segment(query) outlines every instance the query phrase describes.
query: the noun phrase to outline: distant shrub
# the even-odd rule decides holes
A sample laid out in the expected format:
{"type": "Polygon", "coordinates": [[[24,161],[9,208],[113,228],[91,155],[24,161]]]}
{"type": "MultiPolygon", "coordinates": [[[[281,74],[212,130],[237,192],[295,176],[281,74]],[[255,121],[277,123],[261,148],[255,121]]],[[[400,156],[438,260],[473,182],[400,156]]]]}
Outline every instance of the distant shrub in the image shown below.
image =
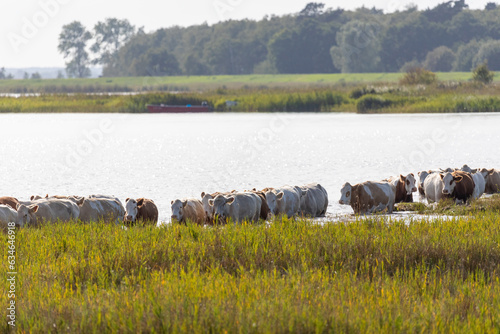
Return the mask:
{"type": "Polygon", "coordinates": [[[440,46],[429,52],[428,53],[425,60],[424,65],[425,68],[432,71],[448,72],[452,70],[456,57],[453,51],[449,48],[445,46],[440,46]]]}
{"type": "Polygon", "coordinates": [[[494,72],[490,71],[488,68],[487,62],[484,63],[476,67],[473,71],[473,80],[476,82],[480,82],[486,84],[490,84],[493,80],[494,76],[494,72]]]}
{"type": "Polygon", "coordinates": [[[379,96],[369,95],[365,95],[358,100],[356,106],[358,113],[366,113],[371,111],[372,110],[376,110],[389,107],[393,104],[393,101],[383,98],[379,96]]]}
{"type": "Polygon", "coordinates": [[[428,85],[437,82],[436,74],[430,71],[426,70],[422,68],[413,68],[406,72],[403,77],[400,81],[400,84],[407,85],[411,85],[424,84],[428,85]]]}
{"type": "Polygon", "coordinates": [[[360,87],[356,88],[350,92],[349,97],[354,99],[358,99],[363,96],[369,94],[376,94],[376,92],[374,88],[367,88],[366,86],[364,87],[360,87]]]}

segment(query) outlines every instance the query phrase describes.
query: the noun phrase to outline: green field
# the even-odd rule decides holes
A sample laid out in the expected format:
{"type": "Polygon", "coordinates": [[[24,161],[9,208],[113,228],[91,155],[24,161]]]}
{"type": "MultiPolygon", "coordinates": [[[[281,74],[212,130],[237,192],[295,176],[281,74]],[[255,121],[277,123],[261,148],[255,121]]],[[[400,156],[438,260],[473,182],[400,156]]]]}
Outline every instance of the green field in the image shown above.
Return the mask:
{"type": "MultiPolygon", "coordinates": [[[[395,83],[401,78],[402,73],[362,73],[358,74],[291,74],[269,75],[245,75],[195,76],[145,77],[126,77],[112,78],[78,79],[4,80],[0,80],[0,93],[35,93],[39,92],[50,93],[83,92],[100,92],[161,91],[192,91],[216,89],[222,86],[232,89],[238,89],[246,86],[251,87],[267,86],[272,87],[310,87],[382,82],[395,83]]],[[[468,72],[448,72],[444,73],[437,73],[439,81],[466,81],[472,79],[472,74],[468,72]]]]}
{"type": "MultiPolygon", "coordinates": [[[[318,224],[305,220],[275,220],[269,224],[204,227],[193,225],[167,225],[160,227],[133,227],[126,230],[116,225],[67,223],[17,230],[15,235],[16,255],[16,331],[35,333],[124,333],[201,332],[224,333],[328,333],[356,332],[497,333],[500,329],[500,201],[496,197],[487,208],[471,207],[467,214],[448,220],[415,220],[410,223],[376,216],[351,222],[318,224]]],[[[7,245],[5,241],[0,275],[7,277],[7,245]]],[[[5,311],[9,301],[4,292],[0,298],[5,311]]],[[[1,332],[9,332],[10,328],[4,319],[1,332]]]]}

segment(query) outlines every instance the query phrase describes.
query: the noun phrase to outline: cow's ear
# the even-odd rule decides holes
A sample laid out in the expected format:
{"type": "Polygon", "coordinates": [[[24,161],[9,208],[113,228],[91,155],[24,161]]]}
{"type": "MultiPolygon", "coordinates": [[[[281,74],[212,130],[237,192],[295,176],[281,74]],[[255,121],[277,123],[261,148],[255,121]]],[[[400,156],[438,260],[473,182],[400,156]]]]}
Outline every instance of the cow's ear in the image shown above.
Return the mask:
{"type": "Polygon", "coordinates": [[[33,194],[30,198],[31,201],[33,201],[35,196],[33,194]]]}
{"type": "Polygon", "coordinates": [[[252,191],[257,191],[256,188],[253,188],[252,191]]]}
{"type": "Polygon", "coordinates": [[[444,177],[444,176],[445,175],[441,173],[439,174],[441,179],[442,181],[444,177]]]}
{"type": "Polygon", "coordinates": [[[17,203],[16,207],[16,211],[20,209],[18,208],[22,205],[19,203],[17,203]]]}
{"type": "Polygon", "coordinates": [[[414,173],[409,174],[412,175],[414,177],[415,176],[414,173]]]}
{"type": "Polygon", "coordinates": [[[45,198],[48,198],[49,196],[50,195],[46,194],[45,198]]]}
{"type": "Polygon", "coordinates": [[[82,206],[84,202],[85,198],[83,197],[82,197],[78,200],[76,200],[76,204],[79,206],[82,206]]]}
{"type": "Polygon", "coordinates": [[[206,195],[205,192],[202,192],[201,195],[202,200],[205,196],[206,195]]]}
{"type": "Polygon", "coordinates": [[[405,182],[405,178],[401,173],[400,175],[400,179],[399,177],[400,181],[400,182],[404,183],[405,182]]]}
{"type": "Polygon", "coordinates": [[[226,201],[226,203],[230,204],[234,202],[235,198],[233,196],[229,197],[226,201]]]}
{"type": "Polygon", "coordinates": [[[488,170],[488,175],[492,175],[494,172],[495,171],[493,167],[492,169],[488,170]]]}
{"type": "Polygon", "coordinates": [[[38,211],[39,207],[38,205],[33,206],[35,207],[30,208],[30,209],[29,211],[33,213],[36,213],[38,211]]]}
{"type": "Polygon", "coordinates": [[[171,203],[171,205],[175,202],[172,200],[171,203]]]}
{"type": "Polygon", "coordinates": [[[278,193],[276,197],[278,198],[276,199],[282,199],[284,195],[284,192],[282,191],[279,193],[278,193]]]}
{"type": "Polygon", "coordinates": [[[182,206],[185,207],[187,204],[188,203],[187,200],[185,200],[182,202],[182,206]]]}
{"type": "Polygon", "coordinates": [[[126,198],[125,202],[128,202],[130,199],[131,198],[126,198]]]}
{"type": "Polygon", "coordinates": [[[309,190],[302,190],[301,192],[302,196],[306,196],[308,191],[309,190]]]}
{"type": "Polygon", "coordinates": [[[456,176],[453,178],[456,183],[460,183],[463,179],[463,177],[461,176],[456,176]]]}
{"type": "Polygon", "coordinates": [[[141,198],[141,200],[140,198],[138,202],[137,200],[137,205],[140,206],[142,206],[144,202],[144,198],[141,198]]]}
{"type": "Polygon", "coordinates": [[[210,206],[213,206],[214,204],[214,200],[213,199],[209,199],[208,203],[209,203],[210,206]]]}

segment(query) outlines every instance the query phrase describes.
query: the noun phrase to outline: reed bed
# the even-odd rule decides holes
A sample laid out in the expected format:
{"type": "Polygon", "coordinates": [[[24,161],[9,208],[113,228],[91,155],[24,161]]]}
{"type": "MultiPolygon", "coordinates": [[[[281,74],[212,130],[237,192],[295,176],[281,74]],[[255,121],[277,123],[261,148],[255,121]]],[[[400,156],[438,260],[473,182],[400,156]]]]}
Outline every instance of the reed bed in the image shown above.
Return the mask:
{"type": "MultiPolygon", "coordinates": [[[[420,220],[409,223],[375,216],[367,220],[320,224],[306,220],[278,219],[268,224],[203,227],[195,225],[164,225],[160,227],[133,227],[125,230],[120,226],[101,224],[62,223],[18,230],[16,235],[18,276],[16,299],[18,304],[17,331],[53,333],[122,332],[213,332],[221,333],[334,332],[414,332],[495,333],[500,329],[500,280],[500,212],[489,210],[448,220],[420,220]]],[[[6,294],[1,294],[0,301],[4,306],[8,303],[6,294]]],[[[3,265],[0,272],[5,277],[7,269],[3,265]]],[[[1,331],[8,332],[9,328],[5,322],[1,331]]],[[[4,264],[8,257],[4,251],[4,264]]]]}
{"type": "Polygon", "coordinates": [[[100,113],[118,112],[125,113],[147,113],[146,104],[197,105],[206,100],[218,112],[345,112],[372,113],[440,113],[463,112],[500,112],[500,85],[486,85],[458,82],[441,82],[433,85],[402,86],[397,84],[350,85],[329,87],[291,87],[271,88],[267,86],[232,88],[222,87],[202,92],[151,92],[128,95],[96,94],[44,94],[33,96],[24,95],[19,97],[0,97],[0,113],[55,113],[59,112],[100,113]],[[231,107],[226,105],[226,101],[237,101],[237,105],[231,107]]]}

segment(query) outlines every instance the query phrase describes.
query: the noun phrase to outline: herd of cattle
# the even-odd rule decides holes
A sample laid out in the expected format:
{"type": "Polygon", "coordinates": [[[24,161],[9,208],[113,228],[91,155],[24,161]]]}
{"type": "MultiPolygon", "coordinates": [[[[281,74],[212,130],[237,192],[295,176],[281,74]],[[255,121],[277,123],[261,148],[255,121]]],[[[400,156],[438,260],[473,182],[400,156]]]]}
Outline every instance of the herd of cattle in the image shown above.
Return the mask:
{"type": "MultiPolygon", "coordinates": [[[[226,223],[230,220],[236,223],[244,221],[254,222],[262,219],[267,220],[273,215],[301,216],[310,218],[325,216],[328,205],[328,193],[320,184],[312,183],[302,186],[285,186],[278,188],[253,189],[241,192],[233,191],[229,192],[201,193],[201,200],[194,198],[171,200],[172,221],[183,223],[190,221],[200,224],[226,223]]],[[[395,202],[413,202],[413,192],[417,191],[430,202],[437,202],[443,198],[448,197],[464,202],[478,198],[484,193],[500,193],[500,171],[493,169],[472,169],[465,165],[460,169],[450,169],[418,172],[418,182],[414,174],[402,175],[377,182],[369,181],[354,185],[345,182],[341,190],[340,204],[350,205],[356,214],[367,214],[385,211],[392,214],[395,202]]],[[[138,223],[145,224],[158,224],[158,209],[153,200],[143,198],[135,199],[127,198],[124,205],[117,197],[102,195],[92,195],[87,197],[71,196],[48,196],[32,196],[29,201],[21,201],[12,197],[0,197],[0,224],[5,227],[8,222],[14,222],[21,227],[28,225],[37,226],[46,222],[79,220],[83,222],[92,222],[101,221],[123,223],[128,226],[138,223]]]]}
{"type": "Polygon", "coordinates": [[[395,203],[406,202],[413,202],[413,192],[419,191],[420,195],[430,202],[437,202],[444,198],[452,198],[459,202],[465,202],[481,197],[483,193],[491,194],[500,192],[500,171],[493,169],[472,169],[466,165],[461,168],[451,168],[418,172],[418,182],[413,174],[403,175],[377,182],[369,181],[354,185],[347,183],[342,186],[340,204],[350,205],[356,214],[366,214],[385,211],[392,213],[395,203]]]}
{"type": "MultiPolygon", "coordinates": [[[[285,214],[290,217],[300,215],[310,217],[325,216],[328,205],[328,196],[326,191],[320,184],[309,184],[302,186],[286,186],[279,188],[267,188],[260,191],[255,189],[242,192],[233,191],[225,193],[201,194],[201,200],[193,198],[183,199],[178,199],[171,201],[172,221],[183,223],[190,221],[201,224],[227,223],[229,219],[235,222],[249,221],[254,222],[260,219],[268,219],[272,215],[278,215],[285,214]]],[[[37,196],[32,196],[29,201],[20,201],[13,197],[0,197],[0,223],[4,226],[10,222],[14,222],[21,227],[28,225],[37,226],[46,222],[79,220],[83,222],[94,222],[103,220],[107,222],[122,223],[129,226],[137,223],[146,224],[156,224],[158,220],[158,209],[153,200],[143,198],[135,199],[126,198],[125,207],[117,197],[102,195],[92,195],[87,197],[71,196],[48,196],[43,197],[37,196]]]]}

